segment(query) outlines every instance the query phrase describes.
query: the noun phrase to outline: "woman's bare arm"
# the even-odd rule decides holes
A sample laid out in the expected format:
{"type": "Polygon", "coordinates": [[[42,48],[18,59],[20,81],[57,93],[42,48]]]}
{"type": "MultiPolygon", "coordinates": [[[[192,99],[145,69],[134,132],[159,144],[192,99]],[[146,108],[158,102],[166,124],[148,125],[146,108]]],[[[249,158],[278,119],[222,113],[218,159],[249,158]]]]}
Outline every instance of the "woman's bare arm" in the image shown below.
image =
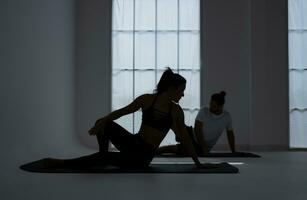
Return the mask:
{"type": "Polygon", "coordinates": [[[142,95],[138,97],[133,101],[133,102],[126,106],[120,109],[114,111],[107,115],[108,116],[102,117],[107,121],[112,121],[117,119],[125,115],[135,112],[141,108],[143,107],[146,97],[146,95],[142,95]]]}
{"type": "Polygon", "coordinates": [[[175,123],[172,128],[176,135],[180,138],[181,142],[186,150],[187,153],[191,156],[197,167],[201,167],[202,166],[197,156],[195,149],[191,140],[185,127],[184,118],[184,114],[181,108],[178,105],[178,109],[177,107],[176,112],[174,122],[175,123]]]}
{"type": "Polygon", "coordinates": [[[134,112],[138,110],[143,107],[148,96],[148,94],[146,94],[138,97],[131,103],[128,105],[120,109],[116,110],[101,118],[96,121],[95,126],[90,129],[89,132],[90,135],[95,135],[104,127],[107,122],[115,120],[123,116],[134,112]]]}

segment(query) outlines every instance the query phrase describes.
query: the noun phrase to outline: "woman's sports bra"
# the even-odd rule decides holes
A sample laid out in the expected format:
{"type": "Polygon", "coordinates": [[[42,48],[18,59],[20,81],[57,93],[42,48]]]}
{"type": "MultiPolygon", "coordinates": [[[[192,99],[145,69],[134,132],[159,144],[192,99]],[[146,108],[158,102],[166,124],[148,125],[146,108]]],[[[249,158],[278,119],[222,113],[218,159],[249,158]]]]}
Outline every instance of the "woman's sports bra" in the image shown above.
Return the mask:
{"type": "Polygon", "coordinates": [[[142,124],[144,124],[160,131],[166,134],[170,129],[172,125],[172,114],[171,116],[172,103],[171,105],[168,113],[164,112],[161,111],[154,108],[154,105],[156,101],[158,95],[156,95],[156,96],[153,101],[153,102],[149,108],[143,111],[142,118],[142,124]]]}

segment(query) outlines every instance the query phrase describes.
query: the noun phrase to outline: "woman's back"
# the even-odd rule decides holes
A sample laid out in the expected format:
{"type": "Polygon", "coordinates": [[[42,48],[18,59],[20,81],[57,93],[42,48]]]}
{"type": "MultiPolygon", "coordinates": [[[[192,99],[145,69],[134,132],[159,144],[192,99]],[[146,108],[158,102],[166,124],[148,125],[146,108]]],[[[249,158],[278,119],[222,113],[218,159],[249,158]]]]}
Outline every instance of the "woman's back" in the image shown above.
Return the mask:
{"type": "Polygon", "coordinates": [[[169,104],[165,104],[158,94],[147,94],[145,98],[144,102],[144,106],[142,109],[142,123],[139,132],[140,135],[143,139],[157,148],[164,138],[172,126],[173,122],[172,109],[174,103],[169,104]]]}

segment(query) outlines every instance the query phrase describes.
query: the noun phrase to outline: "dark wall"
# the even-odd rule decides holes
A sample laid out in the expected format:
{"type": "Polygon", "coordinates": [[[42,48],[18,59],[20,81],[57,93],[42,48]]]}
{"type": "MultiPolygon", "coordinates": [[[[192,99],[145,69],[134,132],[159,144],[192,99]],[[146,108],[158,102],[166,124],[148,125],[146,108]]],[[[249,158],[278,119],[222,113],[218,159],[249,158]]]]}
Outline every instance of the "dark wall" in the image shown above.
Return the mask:
{"type": "MultiPolygon", "coordinates": [[[[246,148],[249,142],[250,126],[250,115],[251,111],[250,102],[250,43],[250,24],[251,20],[250,15],[250,1],[242,0],[231,1],[223,0],[214,1],[208,0],[203,2],[202,7],[202,24],[201,22],[202,31],[202,105],[208,106],[212,94],[223,90],[227,92],[226,99],[225,109],[231,113],[233,120],[233,127],[237,137],[237,142],[241,147],[246,148]]],[[[224,150],[227,143],[225,135],[217,142],[224,150]]]]}
{"type": "MultiPolygon", "coordinates": [[[[287,37],[288,33],[287,18],[287,0],[253,0],[249,1],[241,0],[232,1],[222,0],[207,0],[203,1],[202,26],[203,37],[202,44],[202,72],[203,78],[202,83],[203,103],[207,106],[211,94],[218,91],[223,90],[227,92],[225,109],[231,112],[233,119],[233,125],[236,132],[238,144],[243,148],[260,149],[287,149],[288,145],[289,125],[288,118],[289,114],[288,109],[288,58],[287,37]]],[[[226,137],[222,137],[219,143],[224,150],[225,149],[226,137]]]]}
{"type": "Polygon", "coordinates": [[[289,142],[289,114],[288,69],[288,32],[287,15],[288,11],[287,6],[287,0],[252,0],[251,25],[251,109],[252,107],[250,141],[251,145],[259,148],[264,147],[271,149],[287,149],[289,142]]]}

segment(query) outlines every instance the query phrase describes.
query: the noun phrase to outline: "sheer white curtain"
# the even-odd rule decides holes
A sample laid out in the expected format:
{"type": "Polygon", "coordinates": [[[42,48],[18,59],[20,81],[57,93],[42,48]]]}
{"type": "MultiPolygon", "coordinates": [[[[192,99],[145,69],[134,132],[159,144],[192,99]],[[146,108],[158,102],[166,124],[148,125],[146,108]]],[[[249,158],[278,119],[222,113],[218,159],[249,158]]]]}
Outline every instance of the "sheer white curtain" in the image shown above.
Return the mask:
{"type": "MultiPolygon", "coordinates": [[[[200,17],[200,9],[199,0],[113,0],[112,44],[112,106],[112,110],[117,109],[129,103],[139,95],[145,93],[152,93],[156,86],[164,70],[168,67],[184,76],[187,80],[187,85],[184,97],[179,104],[184,108],[186,125],[193,125],[198,110],[200,105],[200,29],[199,25],[200,17]]],[[[123,117],[116,121],[131,132],[137,133],[141,123],[141,113],[139,110],[136,114],[123,117]]],[[[175,142],[174,138],[174,134],[168,134],[162,144],[170,144],[175,142]]]]}
{"type": "Polygon", "coordinates": [[[307,146],[307,79],[307,11],[307,0],[288,0],[289,16],[289,74],[290,118],[290,147],[295,148],[306,148],[307,146]]]}

